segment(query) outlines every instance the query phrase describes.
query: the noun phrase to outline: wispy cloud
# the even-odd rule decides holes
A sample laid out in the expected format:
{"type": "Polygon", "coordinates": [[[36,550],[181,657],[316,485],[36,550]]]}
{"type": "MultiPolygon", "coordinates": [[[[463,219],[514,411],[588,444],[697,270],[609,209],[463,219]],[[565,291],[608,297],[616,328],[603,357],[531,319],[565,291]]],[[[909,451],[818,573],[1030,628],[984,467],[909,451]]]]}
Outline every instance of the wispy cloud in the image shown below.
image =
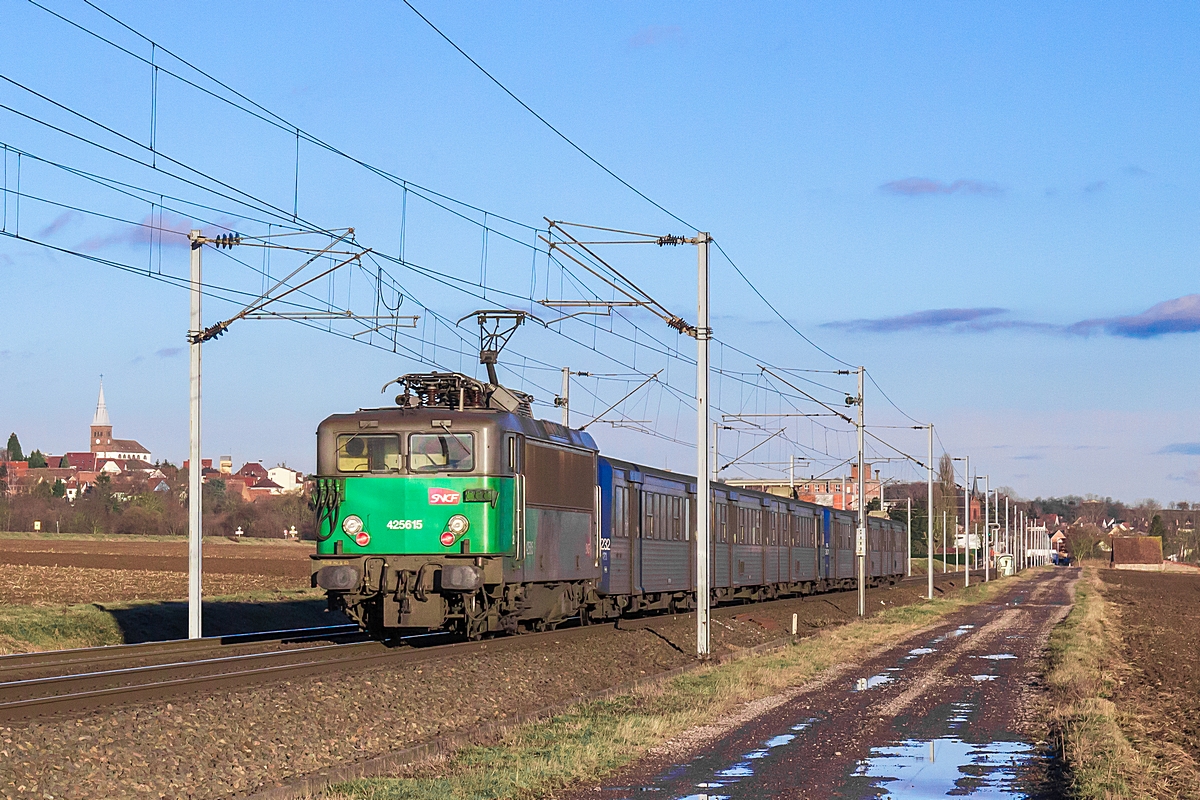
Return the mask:
{"type": "Polygon", "coordinates": [[[1120,337],[1146,339],[1170,334],[1200,332],[1200,294],[1194,294],[1158,303],[1143,313],[1134,315],[1085,320],[1069,326],[1068,332],[1084,336],[1102,333],[1120,337]]]}
{"type": "Polygon", "coordinates": [[[926,329],[982,330],[1035,324],[995,318],[1000,315],[1007,313],[1007,309],[991,307],[977,308],[954,308],[926,310],[899,316],[870,319],[861,319],[824,323],[823,327],[838,328],[847,330],[882,333],[926,329]]]}
{"type": "Polygon", "coordinates": [[[1090,319],[1071,324],[1061,324],[1006,318],[1007,310],[1002,308],[958,308],[925,310],[899,316],[826,322],[822,327],[860,332],[885,333],[919,330],[935,330],[954,333],[975,333],[1002,330],[1023,330],[1085,337],[1100,334],[1124,338],[1147,339],[1172,334],[1200,332],[1200,293],[1158,303],[1144,312],[1135,315],[1090,319]]]}
{"type": "Polygon", "coordinates": [[[1083,191],[1086,193],[1092,194],[1100,192],[1106,189],[1108,185],[1108,181],[1104,180],[1098,180],[1084,186],[1083,191]]]}
{"type": "Polygon", "coordinates": [[[38,238],[46,238],[57,233],[78,219],[82,219],[82,215],[77,212],[68,210],[59,215],[46,226],[38,232],[38,238]]]}
{"type": "Polygon", "coordinates": [[[1015,456],[1013,460],[1044,460],[1044,456],[1040,454],[1024,454],[1026,455],[1015,456]]]}
{"type": "Polygon", "coordinates": [[[959,179],[948,183],[934,179],[918,177],[910,177],[884,183],[878,188],[885,193],[910,197],[959,194],[990,196],[1003,195],[1004,189],[995,183],[971,179],[959,179]]]}
{"type": "Polygon", "coordinates": [[[86,252],[93,252],[120,245],[139,245],[148,244],[152,241],[159,242],[165,247],[180,247],[187,246],[186,236],[193,226],[191,220],[173,215],[166,215],[160,220],[154,215],[146,215],[139,225],[127,224],[103,234],[95,236],[78,245],[77,249],[86,252]]]}
{"type": "Polygon", "coordinates": [[[1157,454],[1171,454],[1194,455],[1200,455],[1200,443],[1193,443],[1186,442],[1182,443],[1174,443],[1166,446],[1157,451],[1157,454]]]}
{"type": "Polygon", "coordinates": [[[675,25],[660,26],[656,25],[651,25],[640,30],[628,39],[628,47],[633,48],[641,48],[652,47],[670,43],[679,44],[683,42],[684,38],[681,26],[675,25]]]}
{"type": "Polygon", "coordinates": [[[155,352],[155,355],[161,358],[173,358],[183,353],[185,349],[184,347],[169,347],[167,348],[162,348],[155,352]]]}

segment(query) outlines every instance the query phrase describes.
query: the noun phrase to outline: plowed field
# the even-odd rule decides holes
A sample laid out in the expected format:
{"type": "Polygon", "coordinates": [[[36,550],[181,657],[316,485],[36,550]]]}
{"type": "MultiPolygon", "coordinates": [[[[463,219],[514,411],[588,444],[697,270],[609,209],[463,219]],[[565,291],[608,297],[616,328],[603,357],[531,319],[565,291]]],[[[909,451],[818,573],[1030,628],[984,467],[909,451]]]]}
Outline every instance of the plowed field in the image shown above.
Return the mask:
{"type": "Polygon", "coordinates": [[[1105,584],[1104,597],[1118,610],[1124,657],[1131,668],[1116,700],[1120,708],[1138,710],[1137,719],[1150,737],[1173,744],[1200,761],[1200,574],[1101,570],[1100,575],[1105,584]]]}
{"type": "MultiPolygon", "coordinates": [[[[0,603],[19,605],[68,605],[81,603],[179,599],[186,596],[188,563],[186,542],[97,539],[0,539],[0,603]]],[[[315,549],[307,543],[204,542],[204,591],[207,596],[238,594],[257,591],[302,589],[309,586],[309,555],[315,549]]]]}

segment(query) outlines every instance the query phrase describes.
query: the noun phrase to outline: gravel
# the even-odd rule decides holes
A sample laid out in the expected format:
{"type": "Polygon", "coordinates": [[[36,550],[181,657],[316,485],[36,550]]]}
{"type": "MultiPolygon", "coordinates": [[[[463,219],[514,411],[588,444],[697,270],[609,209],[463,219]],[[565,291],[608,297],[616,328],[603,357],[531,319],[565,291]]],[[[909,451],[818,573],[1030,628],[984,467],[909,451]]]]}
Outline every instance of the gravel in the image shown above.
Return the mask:
{"type": "MultiPolygon", "coordinates": [[[[187,697],[87,714],[77,718],[39,720],[0,728],[0,797],[41,798],[221,798],[334,765],[376,756],[488,721],[537,709],[690,663],[694,646],[695,617],[655,617],[648,626],[602,627],[587,635],[532,637],[520,648],[343,672],[243,689],[207,697],[187,697]]],[[[720,609],[714,612],[714,651],[719,652],[756,645],[790,632],[792,615],[797,612],[802,633],[855,618],[856,594],[839,594],[720,609]]],[[[868,607],[872,612],[920,598],[924,582],[868,592],[868,607]]]]}

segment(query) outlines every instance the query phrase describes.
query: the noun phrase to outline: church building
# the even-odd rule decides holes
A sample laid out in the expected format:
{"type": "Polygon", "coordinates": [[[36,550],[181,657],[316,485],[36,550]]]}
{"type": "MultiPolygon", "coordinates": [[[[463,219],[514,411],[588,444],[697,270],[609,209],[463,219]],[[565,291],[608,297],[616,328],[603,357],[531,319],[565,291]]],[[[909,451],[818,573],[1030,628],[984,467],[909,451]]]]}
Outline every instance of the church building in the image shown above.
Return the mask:
{"type": "Polygon", "coordinates": [[[90,452],[94,455],[97,466],[106,460],[114,460],[120,463],[128,461],[141,461],[153,464],[151,452],[135,440],[119,439],[113,438],[113,429],[106,406],[102,380],[101,380],[98,403],[90,429],[90,452]]]}

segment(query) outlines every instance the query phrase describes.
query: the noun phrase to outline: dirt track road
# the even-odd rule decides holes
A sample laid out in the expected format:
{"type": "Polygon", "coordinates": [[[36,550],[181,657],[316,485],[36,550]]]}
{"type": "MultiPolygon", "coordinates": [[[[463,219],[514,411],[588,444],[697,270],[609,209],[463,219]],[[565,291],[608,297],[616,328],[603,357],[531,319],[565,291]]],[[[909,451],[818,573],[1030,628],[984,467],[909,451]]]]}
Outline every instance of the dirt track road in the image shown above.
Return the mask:
{"type": "Polygon", "coordinates": [[[991,601],[953,614],[932,630],[913,636],[878,657],[798,693],[767,712],[734,729],[692,735],[633,766],[601,788],[591,788],[569,796],[582,800],[642,797],[681,798],[925,798],[949,795],[994,798],[1039,796],[1044,763],[1031,739],[1033,702],[1040,680],[1042,655],[1050,630],[1069,612],[1072,582],[1079,576],[1077,569],[1058,569],[1014,585],[991,601]]]}

